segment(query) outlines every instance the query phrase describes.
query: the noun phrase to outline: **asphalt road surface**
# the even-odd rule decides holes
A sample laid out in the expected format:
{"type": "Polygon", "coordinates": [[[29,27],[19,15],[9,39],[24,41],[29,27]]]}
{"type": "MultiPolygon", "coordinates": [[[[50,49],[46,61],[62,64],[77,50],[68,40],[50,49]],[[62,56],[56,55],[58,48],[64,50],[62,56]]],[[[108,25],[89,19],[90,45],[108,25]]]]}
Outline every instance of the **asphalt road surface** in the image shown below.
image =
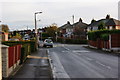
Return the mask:
{"type": "Polygon", "coordinates": [[[83,47],[87,45],[74,45],[60,44],[56,44],[55,43],[54,48],[47,48],[50,56],[52,60],[53,70],[55,77],[60,78],[118,78],[118,57],[116,56],[110,55],[106,53],[104,55],[104,52],[91,49],[90,49],[83,47]]]}

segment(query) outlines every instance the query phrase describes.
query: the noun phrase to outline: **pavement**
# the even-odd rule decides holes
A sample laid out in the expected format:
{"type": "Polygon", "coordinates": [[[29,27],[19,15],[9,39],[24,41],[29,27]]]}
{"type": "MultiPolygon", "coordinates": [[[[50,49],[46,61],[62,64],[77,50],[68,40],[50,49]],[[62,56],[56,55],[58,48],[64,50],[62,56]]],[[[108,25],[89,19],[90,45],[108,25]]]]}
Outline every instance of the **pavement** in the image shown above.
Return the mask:
{"type": "Polygon", "coordinates": [[[14,80],[22,79],[25,80],[27,79],[32,80],[37,80],[35,79],[42,80],[52,80],[52,73],[51,66],[50,66],[48,54],[46,49],[40,49],[36,52],[35,52],[28,56],[27,60],[22,65],[17,72],[14,72],[9,79],[14,80]]]}

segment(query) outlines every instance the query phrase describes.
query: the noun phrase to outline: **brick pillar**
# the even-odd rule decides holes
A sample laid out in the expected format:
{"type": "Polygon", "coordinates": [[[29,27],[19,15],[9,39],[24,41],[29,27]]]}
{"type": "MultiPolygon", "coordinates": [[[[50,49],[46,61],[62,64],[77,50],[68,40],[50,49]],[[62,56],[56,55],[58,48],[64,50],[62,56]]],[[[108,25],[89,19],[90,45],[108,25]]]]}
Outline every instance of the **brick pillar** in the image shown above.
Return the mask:
{"type": "Polygon", "coordinates": [[[2,76],[4,77],[8,77],[9,76],[8,73],[8,46],[2,45],[2,76]]]}

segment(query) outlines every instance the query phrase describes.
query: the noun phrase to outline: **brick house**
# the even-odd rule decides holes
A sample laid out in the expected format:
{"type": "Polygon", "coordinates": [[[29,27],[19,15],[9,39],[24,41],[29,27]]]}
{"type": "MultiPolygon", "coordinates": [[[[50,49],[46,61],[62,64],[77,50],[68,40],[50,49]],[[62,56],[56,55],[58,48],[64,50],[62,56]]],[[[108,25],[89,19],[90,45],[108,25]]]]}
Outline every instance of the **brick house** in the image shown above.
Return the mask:
{"type": "Polygon", "coordinates": [[[78,22],[74,23],[73,26],[74,26],[73,29],[74,38],[79,38],[86,39],[86,35],[87,29],[88,24],[87,24],[83,22],[82,21],[81,17],[78,22]]]}
{"type": "Polygon", "coordinates": [[[107,15],[105,19],[101,19],[97,21],[95,21],[88,25],[87,30],[87,31],[91,31],[98,30],[98,26],[102,23],[104,24],[105,29],[111,29],[109,30],[116,29],[120,29],[120,21],[113,18],[110,18],[110,15],[107,15]]]}
{"type": "Polygon", "coordinates": [[[73,33],[73,27],[70,23],[69,20],[67,23],[60,27],[59,28],[59,32],[60,30],[61,37],[71,38],[73,33]]]}

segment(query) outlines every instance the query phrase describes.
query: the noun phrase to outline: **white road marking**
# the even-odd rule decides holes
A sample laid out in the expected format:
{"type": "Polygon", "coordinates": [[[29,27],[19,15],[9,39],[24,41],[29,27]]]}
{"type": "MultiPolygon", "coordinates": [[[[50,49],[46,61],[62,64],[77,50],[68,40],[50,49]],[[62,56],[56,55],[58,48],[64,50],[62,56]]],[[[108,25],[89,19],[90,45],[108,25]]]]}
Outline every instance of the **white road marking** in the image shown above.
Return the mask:
{"type": "Polygon", "coordinates": [[[70,52],[68,51],[61,51],[64,52],[70,52]]]}
{"type": "Polygon", "coordinates": [[[92,61],[94,59],[87,57],[86,58],[87,60],[92,61]]]}
{"type": "Polygon", "coordinates": [[[74,52],[74,53],[78,55],[82,55],[82,54],[74,52]]]}
{"type": "Polygon", "coordinates": [[[64,48],[67,50],[71,50],[69,48],[63,47],[64,48]]]}
{"type": "Polygon", "coordinates": [[[71,52],[82,52],[80,53],[85,52],[89,52],[91,51],[81,50],[74,50],[71,52]]]}
{"type": "Polygon", "coordinates": [[[68,78],[70,80],[70,78],[66,71],[65,70],[61,62],[60,61],[59,57],[58,56],[55,52],[52,52],[52,54],[54,57],[53,62],[55,75],[57,78],[68,78]]]}
{"type": "Polygon", "coordinates": [[[98,63],[100,65],[109,69],[111,69],[111,67],[103,64],[101,62],[97,61],[95,62],[98,63]]]}

